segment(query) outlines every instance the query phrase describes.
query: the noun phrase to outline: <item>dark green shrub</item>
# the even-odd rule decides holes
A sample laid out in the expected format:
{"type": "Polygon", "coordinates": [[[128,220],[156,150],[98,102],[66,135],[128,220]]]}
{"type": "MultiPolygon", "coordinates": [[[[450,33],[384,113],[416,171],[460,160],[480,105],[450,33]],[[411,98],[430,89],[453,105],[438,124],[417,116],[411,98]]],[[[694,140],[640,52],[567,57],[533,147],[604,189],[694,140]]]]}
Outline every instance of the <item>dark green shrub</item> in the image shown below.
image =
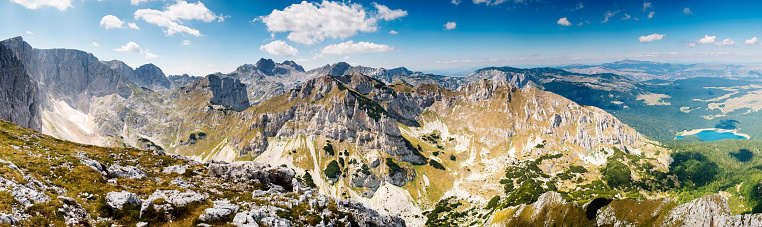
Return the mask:
{"type": "Polygon", "coordinates": [[[337,178],[340,174],[341,176],[341,171],[339,166],[337,162],[334,160],[332,160],[327,166],[325,170],[324,169],[324,174],[325,174],[327,178],[337,178]]]}

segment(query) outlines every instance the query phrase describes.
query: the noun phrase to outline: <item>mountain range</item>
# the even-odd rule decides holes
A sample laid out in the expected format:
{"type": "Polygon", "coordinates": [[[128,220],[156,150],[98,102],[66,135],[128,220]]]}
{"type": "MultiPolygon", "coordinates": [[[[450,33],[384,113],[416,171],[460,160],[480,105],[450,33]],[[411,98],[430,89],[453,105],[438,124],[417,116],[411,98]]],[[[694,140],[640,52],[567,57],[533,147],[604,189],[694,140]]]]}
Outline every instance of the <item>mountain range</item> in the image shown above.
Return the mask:
{"type": "MultiPolygon", "coordinates": [[[[295,179],[320,194],[339,200],[357,201],[379,212],[355,217],[379,216],[382,223],[400,223],[393,216],[404,219],[404,224],[415,226],[472,225],[541,225],[568,223],[575,226],[657,223],[668,225],[700,223],[760,223],[760,215],[732,216],[726,197],[707,197],[682,205],[662,197],[683,182],[673,170],[673,151],[619,120],[610,110],[625,110],[642,105],[638,97],[653,91],[651,85],[632,78],[631,67],[653,74],[665,65],[629,61],[617,62],[616,73],[584,74],[571,69],[491,67],[478,70],[465,77],[449,77],[410,71],[403,67],[391,69],[374,68],[338,63],[307,71],[291,60],[278,63],[268,59],[240,66],[233,72],[212,74],[204,77],[166,76],[157,66],[149,64],[133,69],[120,61],[101,61],[86,52],[64,49],[36,50],[19,37],[0,42],[0,117],[20,126],[36,130],[59,139],[123,150],[137,148],[147,152],[175,154],[194,166],[206,166],[207,175],[214,175],[209,166],[264,163],[292,171],[288,181],[295,179]],[[644,212],[650,215],[645,222],[639,218],[644,212]],[[706,210],[713,212],[699,217],[695,214],[706,210]],[[644,208],[634,212],[632,202],[644,208]]],[[[150,199],[152,191],[133,194],[141,200],[150,199]]],[[[126,163],[130,159],[113,157],[102,162],[126,163]]],[[[204,205],[212,209],[222,209],[228,205],[215,203],[204,205]]],[[[290,214],[278,212],[277,217],[284,218],[290,214]]],[[[16,219],[26,219],[23,215],[12,215],[16,219]]],[[[290,222],[301,220],[297,214],[290,222]]]]}

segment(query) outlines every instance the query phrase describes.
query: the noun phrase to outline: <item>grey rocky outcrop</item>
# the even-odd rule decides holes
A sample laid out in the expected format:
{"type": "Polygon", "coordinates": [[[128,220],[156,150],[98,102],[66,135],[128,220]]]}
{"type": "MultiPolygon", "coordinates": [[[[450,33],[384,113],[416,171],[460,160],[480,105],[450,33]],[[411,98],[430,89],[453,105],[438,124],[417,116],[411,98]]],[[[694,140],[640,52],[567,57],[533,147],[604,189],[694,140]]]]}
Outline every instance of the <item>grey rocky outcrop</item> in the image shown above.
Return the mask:
{"type": "Polygon", "coordinates": [[[188,168],[188,165],[187,165],[177,164],[179,165],[174,165],[165,167],[162,171],[162,173],[167,174],[175,173],[179,174],[183,174],[185,173],[187,168],[188,168]]]}
{"type": "Polygon", "coordinates": [[[224,163],[208,163],[207,166],[208,175],[215,178],[228,181],[241,182],[252,181],[267,185],[272,184],[280,186],[289,190],[292,188],[292,182],[294,178],[294,172],[288,168],[282,167],[273,167],[268,164],[246,161],[240,161],[242,162],[224,163]]]}
{"type": "Polygon", "coordinates": [[[378,189],[382,182],[382,180],[373,173],[367,174],[363,172],[359,172],[352,175],[350,182],[351,187],[359,187],[357,188],[364,187],[369,189],[361,194],[363,197],[370,198],[374,195],[376,190],[378,189]]]}
{"type": "Polygon", "coordinates": [[[124,191],[119,192],[110,192],[106,194],[105,200],[107,205],[112,209],[119,210],[123,209],[125,205],[129,204],[135,206],[135,207],[140,206],[142,202],[136,194],[130,192],[124,191]]]}
{"type": "Polygon", "coordinates": [[[207,76],[205,79],[208,87],[212,92],[213,95],[211,99],[212,104],[227,106],[237,111],[241,111],[250,107],[249,100],[246,92],[246,85],[240,82],[240,80],[229,77],[221,77],[213,74],[207,76]]]}
{"type": "Polygon", "coordinates": [[[141,179],[147,177],[147,174],[143,171],[137,167],[133,166],[122,166],[118,164],[114,164],[108,168],[108,172],[110,178],[116,178],[141,179]]]}

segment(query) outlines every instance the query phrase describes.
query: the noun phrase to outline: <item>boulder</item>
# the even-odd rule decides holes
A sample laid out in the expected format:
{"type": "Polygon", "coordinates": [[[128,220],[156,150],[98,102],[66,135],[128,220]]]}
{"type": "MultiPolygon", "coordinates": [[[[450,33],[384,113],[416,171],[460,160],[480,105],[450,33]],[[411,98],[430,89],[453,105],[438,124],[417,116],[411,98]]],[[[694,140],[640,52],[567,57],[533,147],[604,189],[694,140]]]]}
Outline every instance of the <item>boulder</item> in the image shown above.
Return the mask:
{"type": "Polygon", "coordinates": [[[147,177],[147,174],[138,168],[134,166],[122,166],[118,164],[114,164],[108,168],[108,173],[109,177],[116,178],[140,179],[147,177]]]}
{"type": "Polygon", "coordinates": [[[204,214],[199,215],[199,220],[209,222],[223,220],[227,218],[231,215],[239,211],[239,206],[231,203],[225,199],[220,201],[214,201],[214,208],[207,208],[204,214]]]}
{"type": "Polygon", "coordinates": [[[120,192],[108,192],[105,199],[108,206],[113,209],[117,210],[121,210],[124,206],[128,204],[136,206],[140,206],[142,202],[135,193],[125,191],[120,192]]]}

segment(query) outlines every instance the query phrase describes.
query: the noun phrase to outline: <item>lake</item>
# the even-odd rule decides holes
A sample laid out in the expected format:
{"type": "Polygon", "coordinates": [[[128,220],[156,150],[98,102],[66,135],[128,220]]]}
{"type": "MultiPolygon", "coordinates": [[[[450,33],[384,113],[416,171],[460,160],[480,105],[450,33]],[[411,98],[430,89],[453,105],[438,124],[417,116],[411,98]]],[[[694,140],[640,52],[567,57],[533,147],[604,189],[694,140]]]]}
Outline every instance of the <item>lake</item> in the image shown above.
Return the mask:
{"type": "MultiPolygon", "coordinates": [[[[703,141],[716,141],[726,139],[747,139],[746,137],[734,134],[733,132],[720,132],[713,130],[704,130],[693,135],[699,136],[698,137],[703,141]]],[[[684,137],[685,136],[676,136],[676,139],[680,139],[684,137]]]]}

